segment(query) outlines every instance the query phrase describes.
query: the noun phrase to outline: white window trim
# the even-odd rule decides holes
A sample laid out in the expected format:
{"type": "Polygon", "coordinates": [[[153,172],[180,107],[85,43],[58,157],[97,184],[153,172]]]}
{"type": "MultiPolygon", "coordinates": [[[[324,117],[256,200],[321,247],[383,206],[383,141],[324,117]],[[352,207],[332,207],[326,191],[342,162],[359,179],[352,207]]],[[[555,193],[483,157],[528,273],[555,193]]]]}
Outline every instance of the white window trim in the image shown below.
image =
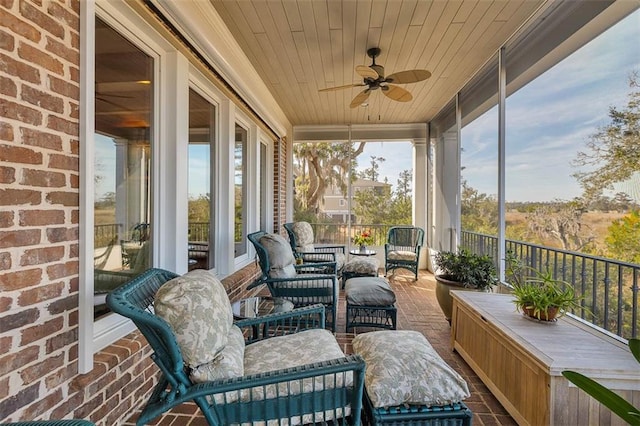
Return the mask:
{"type": "MultiPolygon", "coordinates": [[[[80,245],[81,249],[79,279],[79,373],[87,373],[93,369],[93,355],[115,341],[136,329],[132,322],[115,314],[111,314],[94,322],[93,315],[93,304],[94,290],[93,271],[94,231],[93,208],[94,202],[93,189],[95,171],[93,166],[95,153],[92,142],[95,131],[94,117],[95,99],[94,89],[95,71],[94,61],[95,31],[95,17],[99,17],[157,61],[154,71],[154,80],[160,82],[161,53],[171,49],[170,44],[155,35],[153,30],[123,2],[93,1],[81,2],[81,47],[81,58],[80,103],[83,107],[80,112],[80,138],[83,148],[80,153],[80,172],[83,177],[80,183],[80,245]],[[135,34],[128,29],[136,29],[135,34]]],[[[160,83],[154,87],[154,117],[160,117],[160,83]]],[[[154,143],[156,147],[160,138],[160,127],[154,122],[154,143]]],[[[158,265],[158,244],[153,251],[153,265],[158,265]]],[[[154,160],[154,178],[157,178],[157,160],[154,160]]],[[[159,237],[154,241],[163,241],[159,237]]]]}

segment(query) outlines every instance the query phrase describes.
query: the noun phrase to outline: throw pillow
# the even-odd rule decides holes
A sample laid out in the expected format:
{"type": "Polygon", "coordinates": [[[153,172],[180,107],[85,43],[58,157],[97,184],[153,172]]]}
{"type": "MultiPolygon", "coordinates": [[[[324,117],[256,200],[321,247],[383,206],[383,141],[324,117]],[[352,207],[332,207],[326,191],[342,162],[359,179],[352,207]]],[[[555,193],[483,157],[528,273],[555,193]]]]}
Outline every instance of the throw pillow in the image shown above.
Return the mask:
{"type": "Polygon", "coordinates": [[[433,406],[445,405],[461,401],[470,396],[467,384],[462,377],[441,358],[422,334],[417,331],[376,331],[358,335],[352,342],[354,353],[361,355],[366,362],[365,379],[365,387],[373,406],[377,408],[407,404],[433,406]]]}
{"type": "Polygon", "coordinates": [[[290,245],[280,234],[265,234],[259,239],[259,243],[264,246],[268,254],[270,270],[269,271],[270,278],[291,278],[296,276],[295,263],[295,259],[290,245]]]}
{"type": "Polygon", "coordinates": [[[210,272],[203,270],[194,270],[184,275],[173,279],[160,287],[156,294],[154,305],[155,313],[169,324],[174,333],[186,364],[191,368],[213,361],[226,346],[229,332],[233,323],[233,317],[231,307],[227,293],[220,281],[210,272]]]}

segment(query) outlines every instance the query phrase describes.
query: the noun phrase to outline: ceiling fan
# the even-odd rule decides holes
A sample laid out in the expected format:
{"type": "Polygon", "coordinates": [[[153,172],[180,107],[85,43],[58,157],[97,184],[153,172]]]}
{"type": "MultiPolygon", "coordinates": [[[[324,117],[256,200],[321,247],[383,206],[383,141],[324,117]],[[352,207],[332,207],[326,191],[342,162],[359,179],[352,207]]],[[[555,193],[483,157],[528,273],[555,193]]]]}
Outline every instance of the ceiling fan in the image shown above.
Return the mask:
{"type": "Polygon", "coordinates": [[[385,77],[383,66],[376,64],[375,59],[382,51],[378,48],[371,48],[367,50],[367,55],[372,58],[372,62],[371,66],[359,65],[354,69],[363,79],[363,83],[346,85],[321,89],[320,88],[319,92],[331,91],[362,86],[367,86],[364,90],[354,97],[350,105],[351,108],[355,108],[361,105],[366,101],[373,90],[380,89],[384,95],[393,100],[401,102],[407,102],[413,99],[412,94],[404,88],[390,83],[403,84],[419,82],[428,79],[431,75],[430,71],[418,69],[397,72],[385,77]]]}

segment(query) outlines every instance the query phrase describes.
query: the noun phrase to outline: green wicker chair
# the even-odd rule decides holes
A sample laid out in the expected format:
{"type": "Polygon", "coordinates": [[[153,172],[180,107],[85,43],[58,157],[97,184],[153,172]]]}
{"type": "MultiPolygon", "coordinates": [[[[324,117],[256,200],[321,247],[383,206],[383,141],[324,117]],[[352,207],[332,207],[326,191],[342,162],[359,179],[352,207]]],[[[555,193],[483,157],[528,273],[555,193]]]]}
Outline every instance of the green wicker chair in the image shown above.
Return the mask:
{"type": "MultiPolygon", "coordinates": [[[[178,275],[162,269],[150,269],[112,292],[107,296],[107,305],[114,311],[132,320],[146,338],[153,351],[152,358],[161,371],[159,379],[137,421],[137,426],[146,424],[165,412],[187,401],[194,401],[199,407],[209,425],[241,424],[255,422],[285,421],[292,424],[303,420],[302,416],[312,416],[316,422],[329,421],[335,424],[360,424],[364,381],[364,362],[358,355],[351,355],[305,365],[194,384],[190,378],[192,371],[187,368],[175,335],[168,323],[153,311],[156,291],[178,275]]],[[[262,345],[272,339],[271,348],[287,346],[287,339],[298,339],[306,333],[324,332],[324,306],[316,305],[281,313],[273,313],[262,317],[241,320],[233,323],[242,330],[245,340],[244,361],[251,345],[262,345]]],[[[270,368],[278,368],[278,359],[288,354],[277,351],[268,352],[256,351],[270,368]]],[[[308,345],[300,345],[295,351],[304,351],[309,354],[308,345]]],[[[326,332],[330,339],[336,339],[326,332]]]]}
{"type": "Polygon", "coordinates": [[[304,263],[327,262],[336,262],[338,275],[346,262],[345,245],[316,244],[312,226],[307,222],[302,221],[300,222],[290,222],[283,225],[288,234],[290,244],[295,256],[303,259],[304,263]]]}
{"type": "Polygon", "coordinates": [[[337,303],[339,290],[335,262],[318,262],[296,265],[294,254],[288,243],[283,237],[277,234],[267,234],[264,230],[248,234],[248,238],[256,249],[262,273],[260,278],[253,283],[249,288],[255,287],[261,284],[266,284],[272,296],[282,298],[291,301],[295,307],[301,307],[319,303],[323,304],[329,313],[331,328],[335,333],[337,303]]]}
{"type": "Polygon", "coordinates": [[[418,280],[418,267],[420,252],[423,242],[424,234],[424,230],[418,227],[410,226],[397,226],[389,229],[385,246],[385,277],[392,270],[402,268],[409,270],[415,274],[415,280],[418,280]]]}

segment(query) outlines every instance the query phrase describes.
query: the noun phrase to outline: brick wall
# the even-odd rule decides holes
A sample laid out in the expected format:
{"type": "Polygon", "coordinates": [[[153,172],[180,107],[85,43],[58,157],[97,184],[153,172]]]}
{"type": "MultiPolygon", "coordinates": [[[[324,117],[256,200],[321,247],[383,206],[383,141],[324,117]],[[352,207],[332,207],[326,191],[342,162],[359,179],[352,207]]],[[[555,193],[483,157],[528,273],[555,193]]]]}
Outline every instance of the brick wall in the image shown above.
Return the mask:
{"type": "MultiPolygon", "coordinates": [[[[78,375],[78,280],[79,168],[79,0],[0,0],[0,422],[39,419],[85,418],[106,426],[121,424],[144,402],[157,379],[158,369],[151,361],[150,350],[143,337],[135,332],[94,355],[94,369],[87,374],[78,375]]],[[[257,277],[256,265],[252,264],[222,281],[232,301],[248,296],[245,287],[257,277]]],[[[277,172],[276,188],[284,178],[277,172]]],[[[276,214],[276,221],[283,221],[283,214],[276,214]]],[[[284,199],[279,199],[278,206],[284,206],[284,199]]]]}

